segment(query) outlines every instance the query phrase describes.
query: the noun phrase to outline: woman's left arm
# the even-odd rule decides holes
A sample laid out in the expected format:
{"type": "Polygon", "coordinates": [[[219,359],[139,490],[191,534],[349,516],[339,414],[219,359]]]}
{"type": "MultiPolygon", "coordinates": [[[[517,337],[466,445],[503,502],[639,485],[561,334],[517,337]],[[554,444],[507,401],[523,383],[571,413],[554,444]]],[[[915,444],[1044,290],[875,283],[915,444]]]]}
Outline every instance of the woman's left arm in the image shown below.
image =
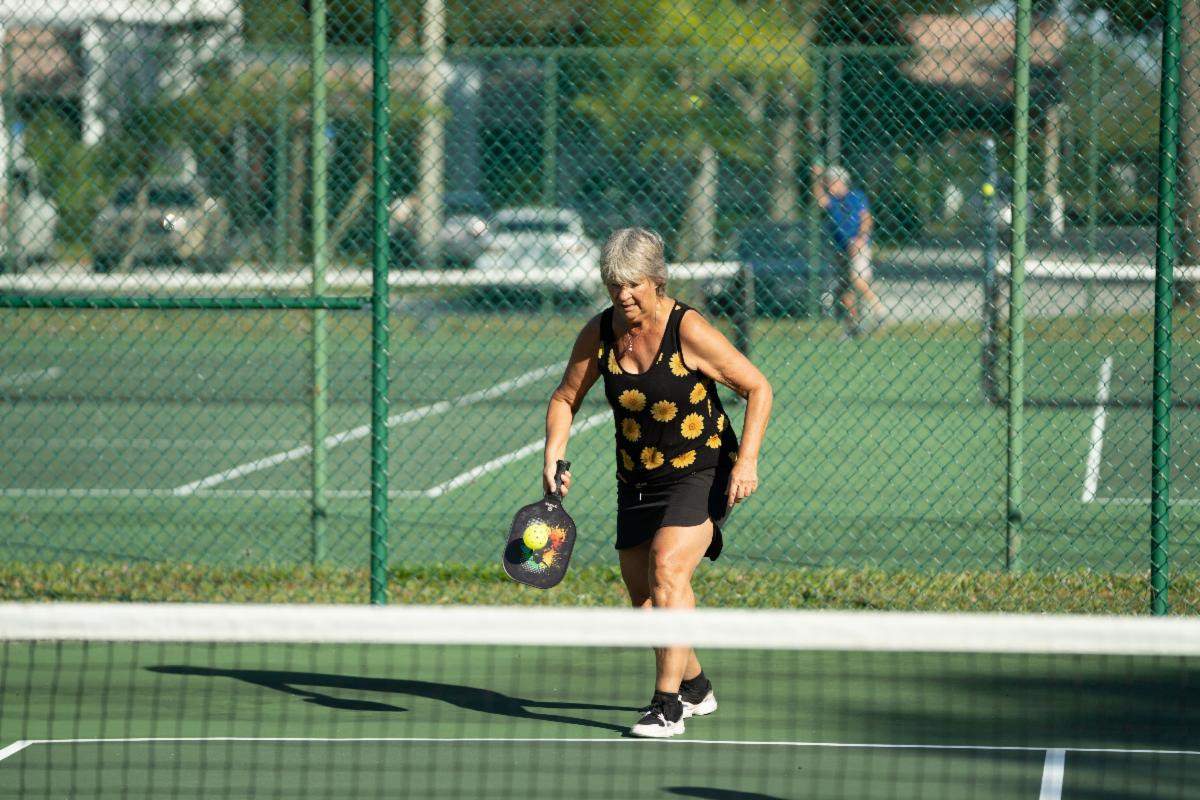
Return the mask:
{"type": "Polygon", "coordinates": [[[730,507],[751,495],[758,487],[757,463],[772,405],[773,395],[772,389],[766,377],[714,327],[697,313],[687,313],[680,322],[680,334],[684,360],[712,379],[730,388],[746,400],[747,404],[737,460],[732,471],[727,492],[730,507]]]}

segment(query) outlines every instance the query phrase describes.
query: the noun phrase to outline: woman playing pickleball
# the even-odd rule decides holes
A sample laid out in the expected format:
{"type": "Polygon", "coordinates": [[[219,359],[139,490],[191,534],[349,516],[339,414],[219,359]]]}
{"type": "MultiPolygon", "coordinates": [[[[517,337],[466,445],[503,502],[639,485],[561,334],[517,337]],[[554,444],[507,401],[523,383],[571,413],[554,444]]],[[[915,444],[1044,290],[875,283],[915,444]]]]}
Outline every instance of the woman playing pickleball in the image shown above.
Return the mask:
{"type": "MultiPolygon", "coordinates": [[[[764,375],[697,311],[667,296],[667,275],[662,238],[646,229],[626,228],[613,232],[603,247],[600,270],[613,305],[589,321],[576,339],[565,374],[549,401],[543,479],[545,490],[553,489],[556,462],[565,456],[572,421],[589,389],[600,377],[615,420],[617,491],[617,548],[622,576],[633,606],[690,609],[696,605],[690,579],[704,555],[715,561],[722,549],[721,526],[730,510],[758,489],[757,461],[772,402],[772,390],[764,375]],[[720,382],[747,400],[740,445],[714,387],[720,382]]],[[[629,731],[636,736],[663,738],[683,733],[685,717],[709,714],[718,707],[712,687],[691,647],[656,648],[656,683],[650,706],[629,731]]],[[[571,475],[564,476],[564,494],[570,487],[571,475]]]]}

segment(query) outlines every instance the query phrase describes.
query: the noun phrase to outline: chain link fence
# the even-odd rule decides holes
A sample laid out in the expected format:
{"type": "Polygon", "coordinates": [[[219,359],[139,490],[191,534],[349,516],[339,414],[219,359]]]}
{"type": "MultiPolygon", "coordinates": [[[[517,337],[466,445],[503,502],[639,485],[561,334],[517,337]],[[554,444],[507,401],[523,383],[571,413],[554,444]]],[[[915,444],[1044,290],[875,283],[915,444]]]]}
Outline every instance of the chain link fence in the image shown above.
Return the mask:
{"type": "MultiPolygon", "coordinates": [[[[772,380],[777,402],[760,466],[763,489],[732,517],[724,557],[697,577],[706,604],[1143,612],[1149,607],[1152,391],[1163,24],[1158,4],[1113,0],[1033,4],[1026,38],[1013,3],[743,2],[404,0],[380,9],[367,0],[148,2],[3,3],[0,284],[0,584],[6,597],[382,600],[385,564],[393,600],[621,603],[613,546],[615,499],[611,416],[597,390],[580,411],[570,450],[577,482],[568,504],[581,530],[571,575],[557,592],[535,596],[503,581],[497,562],[512,510],[538,494],[543,412],[579,327],[607,302],[598,277],[599,244],[617,226],[651,226],[667,239],[672,294],[710,316],[772,380]]],[[[1172,611],[1194,612],[1200,493],[1192,414],[1200,397],[1192,226],[1195,66],[1184,25],[1180,205],[1183,257],[1176,273],[1169,550],[1172,611]]]]}

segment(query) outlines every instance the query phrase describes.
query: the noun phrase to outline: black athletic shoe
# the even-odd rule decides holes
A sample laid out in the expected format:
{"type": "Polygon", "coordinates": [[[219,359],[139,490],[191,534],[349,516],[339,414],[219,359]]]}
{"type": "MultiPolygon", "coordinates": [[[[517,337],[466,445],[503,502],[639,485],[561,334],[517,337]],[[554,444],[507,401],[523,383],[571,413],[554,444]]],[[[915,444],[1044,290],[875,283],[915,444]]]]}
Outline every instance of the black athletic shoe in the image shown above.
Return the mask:
{"type": "Polygon", "coordinates": [[[715,695],[710,687],[708,692],[694,703],[687,700],[682,700],[683,708],[683,718],[689,718],[695,716],[704,716],[712,713],[717,709],[718,705],[715,695]]]}
{"type": "Polygon", "coordinates": [[[712,683],[701,673],[695,678],[683,681],[681,686],[680,697],[683,704],[683,715],[684,719],[695,716],[702,716],[713,713],[718,706],[712,687],[712,683]]]}
{"type": "Polygon", "coordinates": [[[668,738],[685,732],[683,703],[677,697],[673,698],[656,692],[648,708],[638,722],[632,726],[629,732],[632,736],[646,738],[668,738]]]}

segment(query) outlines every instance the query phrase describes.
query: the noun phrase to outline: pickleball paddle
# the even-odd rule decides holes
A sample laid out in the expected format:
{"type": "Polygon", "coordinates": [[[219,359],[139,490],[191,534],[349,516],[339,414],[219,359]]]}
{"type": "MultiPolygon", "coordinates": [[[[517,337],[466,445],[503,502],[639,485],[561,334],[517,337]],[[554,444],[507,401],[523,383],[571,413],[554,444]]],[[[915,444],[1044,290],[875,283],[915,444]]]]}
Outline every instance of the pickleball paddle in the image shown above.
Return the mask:
{"type": "Polygon", "coordinates": [[[576,535],[575,523],[562,505],[561,477],[570,467],[569,461],[559,460],[556,464],[555,488],[539,501],[525,506],[516,512],[506,538],[502,561],[506,574],[518,582],[541,589],[551,588],[561,581],[567,570],[576,535]]]}

